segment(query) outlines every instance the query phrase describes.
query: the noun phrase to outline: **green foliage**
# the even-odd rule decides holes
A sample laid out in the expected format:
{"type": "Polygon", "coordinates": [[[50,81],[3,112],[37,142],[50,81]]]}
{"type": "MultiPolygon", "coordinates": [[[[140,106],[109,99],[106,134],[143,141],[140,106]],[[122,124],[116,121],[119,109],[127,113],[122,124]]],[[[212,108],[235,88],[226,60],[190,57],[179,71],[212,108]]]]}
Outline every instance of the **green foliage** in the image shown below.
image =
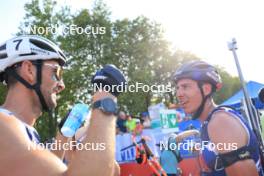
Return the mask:
{"type": "MultiPolygon", "coordinates": [[[[107,64],[114,64],[124,72],[130,84],[134,84],[138,82],[149,85],[167,85],[170,81],[171,74],[183,63],[189,60],[200,59],[193,54],[179,50],[173,53],[169,49],[169,43],[164,39],[163,32],[160,25],[142,16],[140,16],[132,20],[128,19],[111,20],[111,13],[103,2],[99,0],[95,2],[91,10],[85,9],[72,13],[69,7],[62,7],[59,11],[55,1],[51,0],[40,1],[38,0],[33,0],[25,5],[26,15],[21,26],[18,34],[25,33],[34,33],[28,30],[29,27],[50,27],[52,26],[64,28],[74,25],[84,28],[88,28],[88,33],[79,34],[75,33],[64,33],[58,30],[54,34],[48,31],[43,35],[59,44],[66,54],[68,58],[68,63],[64,75],[64,80],[66,88],[60,95],[58,106],[52,115],[44,114],[37,122],[36,127],[40,133],[43,139],[48,138],[55,135],[57,123],[66,113],[71,106],[79,100],[90,103],[92,91],[90,81],[92,76],[96,70],[107,64]]],[[[151,103],[156,103],[161,100],[167,103],[175,101],[175,92],[146,92],[140,91],[138,92],[129,92],[122,94],[119,98],[119,104],[122,110],[124,110],[135,115],[146,110],[151,103]]],[[[223,80],[229,82],[221,93],[215,95],[218,103],[230,95],[236,88],[237,79],[230,77],[227,73],[223,71],[224,76],[223,80]],[[228,89],[228,94],[225,93],[228,89]]]]}
{"type": "Polygon", "coordinates": [[[214,95],[214,99],[216,103],[220,104],[226,100],[227,99],[235,93],[233,92],[237,92],[241,87],[240,81],[238,77],[233,77],[228,74],[223,68],[219,67],[218,66],[218,70],[220,74],[222,79],[223,85],[220,91],[218,92],[214,95]]]}
{"type": "Polygon", "coordinates": [[[3,104],[4,103],[4,99],[6,95],[7,91],[6,85],[5,87],[3,84],[0,84],[0,96],[1,94],[0,99],[0,104],[3,104]]]}

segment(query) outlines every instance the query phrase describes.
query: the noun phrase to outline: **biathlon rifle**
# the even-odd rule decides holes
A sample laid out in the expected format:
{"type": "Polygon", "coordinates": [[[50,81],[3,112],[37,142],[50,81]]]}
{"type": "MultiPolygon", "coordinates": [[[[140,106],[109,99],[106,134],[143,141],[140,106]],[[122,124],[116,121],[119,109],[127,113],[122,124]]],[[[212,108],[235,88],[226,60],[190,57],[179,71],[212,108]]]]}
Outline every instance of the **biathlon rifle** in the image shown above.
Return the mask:
{"type": "Polygon", "coordinates": [[[236,65],[239,76],[240,81],[242,88],[244,96],[245,104],[245,110],[248,115],[247,119],[249,124],[256,136],[258,141],[261,159],[262,167],[264,166],[264,145],[263,140],[261,134],[261,130],[259,114],[253,104],[246,88],[244,78],[240,66],[236,52],[237,48],[237,43],[235,38],[233,38],[231,42],[228,42],[228,47],[230,51],[232,51],[236,65]]]}

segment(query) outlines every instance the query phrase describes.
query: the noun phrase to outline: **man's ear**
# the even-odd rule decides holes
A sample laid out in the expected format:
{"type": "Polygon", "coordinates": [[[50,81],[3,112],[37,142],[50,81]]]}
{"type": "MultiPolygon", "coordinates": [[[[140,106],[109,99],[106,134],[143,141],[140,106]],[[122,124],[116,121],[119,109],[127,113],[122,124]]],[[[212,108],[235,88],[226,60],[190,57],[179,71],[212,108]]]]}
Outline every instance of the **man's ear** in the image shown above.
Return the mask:
{"type": "Polygon", "coordinates": [[[27,81],[27,82],[31,84],[35,83],[36,77],[36,67],[29,61],[23,61],[21,67],[19,71],[21,77],[27,81]]]}
{"type": "Polygon", "coordinates": [[[208,83],[204,83],[202,87],[203,89],[204,94],[205,96],[209,95],[212,91],[212,85],[208,83]]]}

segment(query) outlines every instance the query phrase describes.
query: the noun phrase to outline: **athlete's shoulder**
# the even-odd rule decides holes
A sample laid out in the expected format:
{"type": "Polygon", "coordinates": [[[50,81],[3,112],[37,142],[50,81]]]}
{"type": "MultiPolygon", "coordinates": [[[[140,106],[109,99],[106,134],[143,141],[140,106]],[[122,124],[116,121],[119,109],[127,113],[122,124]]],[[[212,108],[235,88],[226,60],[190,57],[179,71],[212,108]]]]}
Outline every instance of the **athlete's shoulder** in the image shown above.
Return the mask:
{"type": "MultiPolygon", "coordinates": [[[[210,139],[213,143],[220,144],[225,144],[236,145],[238,148],[246,145],[248,141],[248,137],[247,135],[246,128],[244,127],[242,122],[237,118],[232,117],[233,115],[223,110],[221,110],[214,113],[209,123],[208,124],[208,134],[210,139]]],[[[220,152],[224,152],[222,153],[229,151],[227,147],[227,150],[217,151],[220,152]]]]}
{"type": "Polygon", "coordinates": [[[0,112],[0,141],[1,143],[0,148],[0,152],[4,149],[6,150],[4,151],[9,151],[23,145],[17,145],[24,143],[24,144],[29,142],[29,141],[26,137],[23,132],[23,129],[20,121],[12,115],[7,114],[0,112]]]}
{"type": "Polygon", "coordinates": [[[0,149],[0,175],[29,175],[27,176],[36,175],[62,175],[61,173],[65,172],[66,168],[60,160],[55,156],[44,148],[40,149],[35,144],[31,142],[28,138],[23,132],[23,127],[20,121],[14,117],[0,112],[0,144],[1,142],[0,149]],[[14,168],[11,171],[10,168],[14,168]]]}

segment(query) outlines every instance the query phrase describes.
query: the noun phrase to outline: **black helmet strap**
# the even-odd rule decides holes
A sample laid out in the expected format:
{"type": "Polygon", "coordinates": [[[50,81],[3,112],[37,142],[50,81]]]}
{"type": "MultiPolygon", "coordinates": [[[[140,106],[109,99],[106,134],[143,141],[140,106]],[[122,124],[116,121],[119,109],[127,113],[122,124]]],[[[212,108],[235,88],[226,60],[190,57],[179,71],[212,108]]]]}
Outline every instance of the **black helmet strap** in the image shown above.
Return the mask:
{"type": "Polygon", "coordinates": [[[7,68],[5,71],[7,74],[12,76],[26,87],[29,89],[31,89],[35,90],[36,94],[37,94],[41,104],[44,111],[48,111],[50,110],[47,105],[43,95],[40,89],[40,88],[42,81],[42,60],[36,60],[34,63],[35,66],[36,64],[37,72],[37,82],[33,85],[30,84],[19,75],[17,73],[14,69],[10,68],[7,68]]]}
{"type": "Polygon", "coordinates": [[[194,114],[192,119],[196,119],[200,116],[203,111],[205,104],[205,103],[209,96],[210,97],[212,94],[212,92],[209,94],[205,96],[204,93],[204,92],[202,87],[204,83],[203,82],[199,82],[199,80],[197,83],[201,93],[202,97],[202,101],[198,109],[197,110],[194,114]]]}

